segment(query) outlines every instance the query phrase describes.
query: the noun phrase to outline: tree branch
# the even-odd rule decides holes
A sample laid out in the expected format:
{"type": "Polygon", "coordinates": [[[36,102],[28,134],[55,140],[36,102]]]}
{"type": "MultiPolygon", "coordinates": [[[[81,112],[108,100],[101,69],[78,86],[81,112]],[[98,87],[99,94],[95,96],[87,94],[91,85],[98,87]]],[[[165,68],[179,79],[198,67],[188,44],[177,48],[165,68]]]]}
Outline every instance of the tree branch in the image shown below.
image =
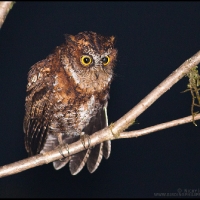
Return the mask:
{"type": "MultiPolygon", "coordinates": [[[[122,132],[118,138],[115,137],[109,129],[109,127],[106,128],[107,130],[104,129],[93,134],[90,139],[91,139],[90,143],[92,147],[93,146],[104,141],[105,141],[105,137],[111,140],[126,138],[130,138],[137,137],[152,133],[161,130],[176,126],[194,121],[192,116],[188,116],[188,117],[183,118],[164,123],[149,127],[144,129],[127,132],[122,132]]],[[[49,163],[62,158],[59,149],[55,149],[55,150],[34,156],[29,158],[0,167],[0,178],[21,172],[34,167],[49,163]]],[[[77,153],[83,150],[85,150],[80,140],[76,142],[69,145],[67,149],[66,146],[62,146],[62,151],[65,156],[72,155],[77,153]]],[[[199,114],[194,117],[196,121],[197,120],[200,120],[200,114],[199,114]]]]}
{"type": "Polygon", "coordinates": [[[1,2],[0,3],[0,28],[1,28],[5,20],[8,13],[14,4],[16,2],[10,1],[3,1],[1,2]]]}
{"type": "MultiPolygon", "coordinates": [[[[126,129],[132,124],[133,124],[136,118],[142,113],[151,105],[163,94],[168,90],[178,81],[184,76],[195,66],[200,62],[200,51],[193,56],[189,59],[185,61],[182,65],[171,74],[143,99],[133,108],[127,113],[113,124],[93,134],[90,138],[90,146],[94,146],[97,144],[107,140],[111,140],[123,138],[137,137],[153,132],[174,126],[180,125],[181,124],[188,123],[192,121],[192,116],[187,117],[154,126],[144,129],[135,131],[127,132],[122,132],[126,129]]],[[[41,154],[10,164],[0,167],[0,177],[9,176],[7,175],[15,174],[33,167],[49,163],[62,158],[59,149],[55,149],[55,150],[41,154]]],[[[84,148],[80,140],[67,146],[62,146],[62,151],[65,156],[72,155],[84,150],[84,148]]],[[[200,119],[200,114],[194,117],[196,120],[200,119]]]]}
{"type": "Polygon", "coordinates": [[[177,82],[189,72],[192,68],[193,67],[199,64],[200,60],[200,51],[199,51],[189,59],[187,60],[178,68],[163,81],[153,90],[143,99],[133,108],[121,118],[120,119],[116,121],[115,125],[112,129],[114,133],[122,132],[124,130],[129,126],[126,125],[131,125],[136,118],[142,113],[151,105],[163,94],[168,90],[177,82]]]}

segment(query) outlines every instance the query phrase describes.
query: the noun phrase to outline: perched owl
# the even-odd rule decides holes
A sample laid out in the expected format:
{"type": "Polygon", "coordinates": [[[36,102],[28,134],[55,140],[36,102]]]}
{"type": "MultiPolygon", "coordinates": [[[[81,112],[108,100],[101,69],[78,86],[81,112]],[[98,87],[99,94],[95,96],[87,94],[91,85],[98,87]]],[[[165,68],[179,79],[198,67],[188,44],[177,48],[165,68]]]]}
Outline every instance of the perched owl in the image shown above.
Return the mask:
{"type": "MultiPolygon", "coordinates": [[[[80,139],[80,135],[84,132],[85,134],[90,135],[108,125],[106,108],[109,96],[110,85],[113,78],[113,70],[116,59],[117,51],[114,47],[114,37],[105,37],[93,32],[82,32],[74,36],[72,35],[66,35],[66,41],[63,45],[56,47],[55,51],[45,59],[32,66],[28,74],[27,96],[26,97],[24,124],[23,124],[25,136],[25,146],[29,156],[55,149],[59,144],[70,144],[80,139]]],[[[106,141],[102,143],[71,156],[53,162],[53,166],[57,170],[63,167],[69,162],[70,173],[74,175],[80,172],[86,163],[89,172],[93,173],[100,164],[103,155],[107,160],[111,151],[111,141],[106,141]]]]}

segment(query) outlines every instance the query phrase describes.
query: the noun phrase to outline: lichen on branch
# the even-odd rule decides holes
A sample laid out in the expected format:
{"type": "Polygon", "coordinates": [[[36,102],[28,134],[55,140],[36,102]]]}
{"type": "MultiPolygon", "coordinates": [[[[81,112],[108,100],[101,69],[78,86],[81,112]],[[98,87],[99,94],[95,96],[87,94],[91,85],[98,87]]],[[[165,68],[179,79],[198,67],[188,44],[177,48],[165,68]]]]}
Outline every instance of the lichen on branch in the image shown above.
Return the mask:
{"type": "Polygon", "coordinates": [[[190,91],[192,96],[191,112],[193,119],[193,123],[196,127],[198,125],[195,123],[194,116],[200,111],[195,112],[194,109],[195,105],[196,107],[200,107],[200,96],[199,92],[200,88],[200,76],[198,70],[198,66],[194,66],[189,72],[187,75],[189,79],[189,84],[187,85],[188,89],[187,89],[183,92],[190,91]]]}

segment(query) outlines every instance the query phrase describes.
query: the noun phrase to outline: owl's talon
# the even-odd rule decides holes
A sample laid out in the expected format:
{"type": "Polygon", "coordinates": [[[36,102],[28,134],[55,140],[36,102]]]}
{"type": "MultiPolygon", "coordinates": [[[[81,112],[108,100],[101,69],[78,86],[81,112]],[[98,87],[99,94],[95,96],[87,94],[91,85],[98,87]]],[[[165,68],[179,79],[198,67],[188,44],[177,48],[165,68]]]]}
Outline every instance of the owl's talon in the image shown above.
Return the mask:
{"type": "Polygon", "coordinates": [[[66,157],[63,152],[63,150],[62,152],[63,145],[59,145],[58,147],[59,153],[64,157],[60,159],[58,159],[62,162],[63,162],[67,159],[65,158],[68,158],[70,156],[69,151],[69,145],[67,144],[65,144],[66,150],[67,148],[68,156],[66,157]]]}
{"type": "Polygon", "coordinates": [[[89,135],[84,133],[83,131],[80,136],[81,141],[85,149],[88,149],[90,146],[90,136],[89,135]],[[86,147],[85,139],[87,138],[88,140],[88,146],[86,147]]]}
{"type": "Polygon", "coordinates": [[[63,162],[67,159],[66,158],[68,158],[69,154],[69,148],[68,144],[65,144],[68,154],[68,156],[67,157],[63,154],[62,149],[64,144],[62,139],[62,135],[61,132],[58,136],[58,140],[59,144],[58,147],[59,153],[64,157],[62,159],[58,159],[63,162]]]}
{"type": "Polygon", "coordinates": [[[59,153],[64,157],[58,160],[60,160],[60,161],[64,162],[67,157],[63,154],[62,150],[62,146],[60,144],[58,147],[59,153]]]}

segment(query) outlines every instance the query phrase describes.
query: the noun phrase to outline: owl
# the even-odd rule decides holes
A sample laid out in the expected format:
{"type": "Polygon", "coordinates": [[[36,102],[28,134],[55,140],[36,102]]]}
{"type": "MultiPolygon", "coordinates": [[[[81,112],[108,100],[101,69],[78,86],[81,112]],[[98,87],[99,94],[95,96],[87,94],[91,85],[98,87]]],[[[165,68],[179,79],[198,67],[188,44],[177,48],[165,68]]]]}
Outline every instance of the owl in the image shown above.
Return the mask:
{"type": "MultiPolygon", "coordinates": [[[[25,114],[23,126],[25,137],[25,148],[30,156],[53,150],[62,144],[70,144],[79,140],[83,133],[89,136],[108,125],[107,114],[107,109],[110,85],[113,79],[113,71],[117,54],[117,50],[114,46],[114,36],[106,37],[90,31],[81,32],[76,35],[65,35],[65,43],[56,47],[55,51],[43,60],[38,62],[32,66],[28,74],[27,95],[25,101],[25,114]]],[[[58,170],[65,166],[69,161],[69,168],[72,175],[77,175],[86,164],[90,173],[92,173],[98,168],[103,156],[107,159],[110,155],[111,149],[111,141],[104,142],[78,153],[53,162],[54,169],[58,170]]]]}

